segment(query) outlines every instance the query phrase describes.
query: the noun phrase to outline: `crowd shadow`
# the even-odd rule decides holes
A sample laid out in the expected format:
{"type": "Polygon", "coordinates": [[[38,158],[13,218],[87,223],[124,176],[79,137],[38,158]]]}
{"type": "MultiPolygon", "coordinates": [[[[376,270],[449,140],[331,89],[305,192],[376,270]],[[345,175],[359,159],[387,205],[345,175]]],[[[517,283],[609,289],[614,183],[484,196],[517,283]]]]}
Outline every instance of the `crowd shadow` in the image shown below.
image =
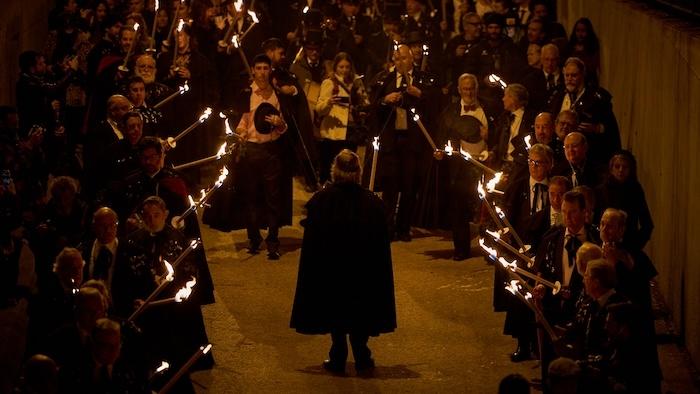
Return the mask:
{"type": "Polygon", "coordinates": [[[343,378],[376,379],[381,380],[416,379],[421,377],[421,374],[409,368],[409,366],[402,364],[387,366],[377,365],[373,370],[359,373],[355,369],[353,362],[348,362],[346,366],[345,373],[341,374],[333,373],[326,370],[320,364],[309,366],[298,370],[299,372],[312,375],[328,375],[343,378]]]}

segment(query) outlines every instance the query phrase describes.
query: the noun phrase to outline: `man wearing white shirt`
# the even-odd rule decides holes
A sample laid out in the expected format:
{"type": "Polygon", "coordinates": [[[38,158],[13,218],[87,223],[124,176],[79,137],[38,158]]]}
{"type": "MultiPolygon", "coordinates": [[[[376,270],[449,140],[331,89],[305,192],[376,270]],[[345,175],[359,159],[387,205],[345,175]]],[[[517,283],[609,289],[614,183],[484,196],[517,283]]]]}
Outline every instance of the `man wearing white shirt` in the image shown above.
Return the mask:
{"type": "MultiPolygon", "coordinates": [[[[488,138],[488,125],[485,112],[477,100],[478,84],[475,75],[465,73],[458,78],[458,92],[460,96],[460,101],[449,105],[441,114],[440,121],[439,134],[436,139],[437,145],[441,148],[449,142],[455,151],[463,149],[476,157],[487,147],[485,142],[488,138]]],[[[454,155],[446,165],[449,172],[449,210],[450,214],[454,247],[453,260],[460,261],[467,259],[470,255],[470,240],[469,223],[473,217],[474,208],[476,204],[476,185],[481,172],[472,165],[466,162],[459,155],[454,155]]],[[[434,153],[435,159],[442,160],[445,156],[441,150],[434,153]]]]}
{"type": "Polygon", "coordinates": [[[535,113],[526,108],[529,97],[527,89],[523,85],[517,84],[510,84],[505,90],[503,98],[504,112],[499,118],[497,122],[497,131],[494,137],[491,145],[492,149],[492,159],[497,167],[500,167],[506,177],[509,175],[516,166],[525,166],[527,158],[527,151],[524,139],[530,132],[534,123],[535,113]]]}
{"type": "Polygon", "coordinates": [[[117,238],[118,218],[116,212],[108,207],[101,207],[94,213],[92,223],[95,236],[94,241],[87,244],[86,248],[83,252],[83,258],[86,263],[85,265],[84,280],[94,279],[103,280],[108,289],[111,291],[111,285],[114,268],[114,262],[119,242],[117,238]]]}

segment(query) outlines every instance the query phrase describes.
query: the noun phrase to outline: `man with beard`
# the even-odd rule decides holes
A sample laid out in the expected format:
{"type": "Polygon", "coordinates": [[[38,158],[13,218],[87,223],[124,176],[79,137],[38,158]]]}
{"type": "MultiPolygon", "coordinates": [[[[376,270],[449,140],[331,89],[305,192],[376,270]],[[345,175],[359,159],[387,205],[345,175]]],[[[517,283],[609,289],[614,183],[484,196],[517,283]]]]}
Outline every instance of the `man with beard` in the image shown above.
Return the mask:
{"type": "Polygon", "coordinates": [[[481,17],[475,13],[467,13],[462,16],[462,21],[463,33],[450,39],[447,43],[444,54],[444,61],[446,64],[443,82],[448,83],[456,87],[458,83],[457,79],[466,72],[465,67],[466,63],[465,59],[468,49],[480,42],[482,22],[481,17]]]}
{"type": "Polygon", "coordinates": [[[118,51],[118,47],[119,35],[123,24],[122,20],[114,15],[108,15],[105,18],[103,26],[104,26],[104,35],[96,45],[90,51],[87,58],[87,72],[88,82],[91,82],[95,78],[99,64],[103,57],[118,51]]]}
{"type": "Polygon", "coordinates": [[[612,109],[611,97],[610,93],[599,87],[587,86],[584,79],[586,72],[585,64],[579,58],[569,58],[565,63],[563,70],[565,85],[564,89],[560,89],[551,96],[547,105],[551,113],[558,113],[565,110],[572,110],[578,115],[579,125],[577,130],[585,135],[590,147],[589,157],[595,166],[606,166],[613,153],[621,148],[621,142],[618,125],[612,109]]]}
{"type": "MultiPolygon", "coordinates": [[[[150,54],[142,54],[136,58],[136,61],[134,71],[135,76],[142,78],[145,85],[145,103],[149,106],[154,106],[169,95],[171,92],[170,88],[166,85],[161,83],[156,80],[156,61],[150,54]]],[[[140,106],[138,104],[134,103],[136,107],[140,106]]]]}
{"type": "Polygon", "coordinates": [[[552,94],[563,86],[564,79],[560,69],[559,58],[559,50],[557,46],[551,43],[543,46],[541,50],[541,69],[538,68],[528,74],[523,80],[523,85],[527,88],[530,95],[530,106],[537,111],[541,111],[545,109],[547,101],[552,94]]]}

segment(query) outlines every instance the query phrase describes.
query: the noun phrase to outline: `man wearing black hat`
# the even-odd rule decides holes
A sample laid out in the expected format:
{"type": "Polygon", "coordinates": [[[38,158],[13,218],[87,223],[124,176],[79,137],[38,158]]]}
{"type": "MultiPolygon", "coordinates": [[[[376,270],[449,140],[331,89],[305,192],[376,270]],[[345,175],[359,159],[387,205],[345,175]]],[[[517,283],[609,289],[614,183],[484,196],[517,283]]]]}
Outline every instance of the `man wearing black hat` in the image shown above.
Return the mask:
{"type": "Polygon", "coordinates": [[[361,0],[341,0],[341,8],[342,14],[338,21],[339,25],[348,29],[353,36],[355,47],[353,52],[349,52],[355,64],[355,68],[357,72],[362,74],[366,72],[368,62],[367,45],[367,40],[369,36],[371,28],[371,19],[366,15],[360,14],[361,0]]]}
{"type": "MultiPolygon", "coordinates": [[[[318,30],[308,30],[305,35],[302,56],[295,60],[290,69],[291,72],[302,87],[307,100],[310,114],[314,117],[314,109],[320,93],[320,87],[328,68],[327,61],[321,60],[321,54],[323,42],[322,31],[318,30]]],[[[314,127],[314,134],[317,134],[318,127],[314,127]]]]}
{"type": "MultiPolygon", "coordinates": [[[[485,82],[490,74],[496,74],[507,83],[519,82],[527,68],[526,55],[520,51],[510,38],[503,34],[503,29],[505,22],[503,15],[491,12],[484,15],[483,19],[486,26],[486,38],[478,44],[470,47],[467,53],[465,70],[477,76],[481,82],[485,82]]],[[[479,98],[489,116],[495,118],[502,112],[503,108],[501,101],[503,94],[501,87],[486,83],[481,86],[479,98]]]]}
{"type": "Polygon", "coordinates": [[[254,254],[259,250],[262,239],[258,218],[265,217],[268,227],[266,242],[268,251],[268,260],[279,260],[279,248],[278,229],[280,225],[282,209],[282,178],[284,174],[282,156],[282,147],[279,140],[280,136],[287,131],[287,125],[280,112],[280,102],[270,81],[272,62],[266,55],[257,55],[254,60],[252,71],[253,79],[250,89],[243,92],[238,104],[245,105],[245,96],[248,96],[248,110],[244,112],[235,132],[245,141],[245,154],[241,156],[237,169],[247,212],[246,224],[248,236],[250,242],[249,251],[254,254]],[[263,200],[265,212],[259,211],[257,202],[263,200]],[[264,111],[266,107],[267,114],[257,112],[264,111]],[[262,188],[263,196],[258,194],[262,188]]]}

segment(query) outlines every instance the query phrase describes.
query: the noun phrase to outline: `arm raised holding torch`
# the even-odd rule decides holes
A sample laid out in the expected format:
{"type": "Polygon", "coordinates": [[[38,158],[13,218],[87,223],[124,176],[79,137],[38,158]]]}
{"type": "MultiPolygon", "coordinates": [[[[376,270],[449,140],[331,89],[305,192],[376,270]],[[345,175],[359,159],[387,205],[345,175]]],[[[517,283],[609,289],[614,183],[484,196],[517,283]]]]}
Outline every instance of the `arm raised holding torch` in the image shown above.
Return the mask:
{"type": "Polygon", "coordinates": [[[135,43],[138,39],[139,31],[140,26],[138,22],[133,24],[134,35],[131,42],[122,64],[118,68],[118,70],[125,73],[129,73],[129,69],[127,65],[133,51],[135,43]]]}

